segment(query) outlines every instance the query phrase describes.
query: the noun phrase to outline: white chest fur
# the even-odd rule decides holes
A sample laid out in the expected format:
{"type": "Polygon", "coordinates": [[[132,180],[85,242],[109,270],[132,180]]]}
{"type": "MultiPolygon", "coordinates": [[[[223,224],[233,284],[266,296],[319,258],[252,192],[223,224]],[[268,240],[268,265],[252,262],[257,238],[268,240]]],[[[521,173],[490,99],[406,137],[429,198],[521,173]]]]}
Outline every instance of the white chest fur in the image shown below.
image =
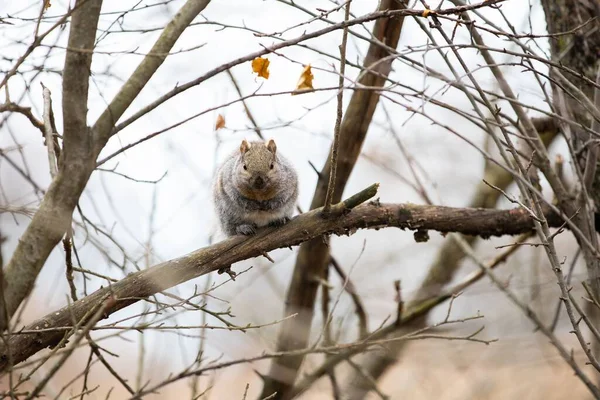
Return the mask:
{"type": "Polygon", "coordinates": [[[248,221],[257,225],[257,227],[262,227],[266,226],[271,222],[283,219],[287,215],[284,209],[280,210],[266,211],[253,211],[248,213],[245,217],[248,221]]]}

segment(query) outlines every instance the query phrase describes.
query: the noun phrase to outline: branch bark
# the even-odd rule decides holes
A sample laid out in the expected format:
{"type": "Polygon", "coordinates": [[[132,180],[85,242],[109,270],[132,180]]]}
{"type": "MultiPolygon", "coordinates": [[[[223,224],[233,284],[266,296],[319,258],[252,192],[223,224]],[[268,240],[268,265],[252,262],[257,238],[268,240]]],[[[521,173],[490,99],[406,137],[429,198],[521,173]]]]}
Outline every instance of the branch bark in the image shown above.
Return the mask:
{"type": "MultiPolygon", "coordinates": [[[[288,351],[307,347],[314,310],[316,296],[319,285],[316,277],[322,277],[330,259],[329,249],[322,237],[304,244],[300,248],[286,300],[285,315],[298,314],[296,318],[283,322],[278,338],[277,351],[288,351]]],[[[326,163],[319,175],[319,179],[311,205],[312,210],[325,204],[332,165],[332,151],[338,150],[335,182],[332,182],[333,202],[339,202],[348,179],[357,160],[379,99],[379,93],[371,90],[367,91],[356,90],[353,94],[344,116],[340,129],[338,148],[332,147],[326,163]]],[[[285,398],[295,381],[304,356],[300,355],[273,360],[269,375],[265,379],[261,397],[267,397],[276,392],[276,398],[285,398]]],[[[390,52],[377,43],[371,43],[363,64],[366,71],[373,70],[362,75],[357,86],[382,87],[391,69],[392,58],[389,58],[390,52]]],[[[373,28],[373,37],[394,50],[397,46],[405,17],[378,19],[373,28]]],[[[377,12],[404,10],[406,6],[405,1],[381,0],[377,12]]]]}
{"type": "MultiPolygon", "coordinates": [[[[415,294],[406,307],[408,313],[412,315],[414,310],[428,300],[438,297],[444,292],[444,288],[453,280],[465,257],[463,250],[452,240],[447,240],[441,246],[434,261],[429,268],[426,275],[415,294]]],[[[386,352],[373,352],[365,355],[359,360],[371,377],[377,380],[401,357],[401,353],[404,348],[404,343],[398,342],[387,346],[386,352]]],[[[469,204],[470,208],[495,208],[498,200],[501,196],[501,192],[482,182],[478,186],[469,204]]],[[[505,191],[514,181],[513,176],[508,172],[490,161],[486,161],[482,179],[505,191]]],[[[359,374],[351,373],[346,382],[346,392],[349,399],[363,399],[373,386],[359,374]]],[[[558,124],[553,118],[534,118],[533,122],[546,147],[558,136],[558,124]]],[[[389,336],[399,336],[408,331],[425,327],[428,314],[429,309],[394,329],[388,329],[389,336]]],[[[478,240],[478,236],[462,236],[465,241],[471,245],[478,240]]]]}
{"type": "MultiPolygon", "coordinates": [[[[600,78],[600,61],[598,54],[600,47],[600,23],[597,18],[600,13],[600,2],[596,0],[585,2],[562,0],[541,0],[549,34],[575,28],[582,22],[593,20],[590,26],[579,30],[572,35],[550,38],[552,60],[577,71],[584,77],[589,79],[600,78]]],[[[587,151],[582,151],[575,159],[575,166],[580,168],[580,172],[583,176],[581,194],[587,194],[593,201],[596,212],[600,207],[600,170],[597,166],[598,149],[597,144],[590,141],[591,136],[574,126],[573,133],[569,139],[577,151],[583,150],[587,144],[587,151]]],[[[553,102],[557,110],[567,108],[566,113],[573,115],[573,119],[596,130],[598,128],[597,121],[582,105],[580,99],[563,96],[558,85],[553,85],[553,102]],[[561,101],[566,97],[566,107],[561,107],[561,101]]],[[[592,291],[597,298],[600,289],[600,281],[597,276],[600,266],[596,257],[591,257],[582,247],[592,291]]],[[[588,99],[595,102],[598,91],[585,80],[569,74],[568,81],[583,92],[588,99]]],[[[598,226],[597,215],[596,221],[589,216],[588,223],[590,236],[597,245],[597,235],[593,232],[598,226]]],[[[600,319],[600,314],[595,306],[588,305],[588,315],[596,324],[600,319]]],[[[597,358],[600,353],[600,342],[593,339],[592,348],[597,358]]],[[[587,196],[580,196],[586,207],[582,207],[584,211],[588,208],[587,196]]],[[[550,76],[554,77],[556,70],[550,69],[550,76]]]]}
{"type": "MultiPolygon", "coordinates": [[[[563,35],[550,38],[552,59],[580,73],[593,81],[600,61],[597,56],[600,45],[600,37],[599,22],[597,18],[600,13],[600,3],[596,0],[583,2],[567,0],[541,0],[541,4],[544,10],[548,32],[552,34],[570,31],[588,20],[596,18],[596,21],[592,23],[571,35],[563,35]]],[[[575,76],[570,76],[572,83],[583,90],[589,98],[593,98],[593,87],[575,76]]]]}
{"type": "Polygon", "coordinates": [[[87,108],[88,84],[93,47],[102,0],[78,0],[73,13],[63,76],[63,143],[64,149],[59,168],[59,172],[53,180],[38,210],[20,240],[6,267],[4,279],[7,316],[4,309],[0,309],[0,330],[6,330],[6,324],[24,299],[32,290],[36,279],[49,254],[64,235],[70,223],[73,210],[95,166],[94,160],[90,158],[90,138],[86,124],[87,108]]]}
{"type": "MultiPolygon", "coordinates": [[[[600,43],[600,34],[597,27],[589,26],[589,33],[579,32],[573,37],[563,35],[551,38],[553,61],[558,62],[574,71],[581,72],[589,79],[593,79],[598,61],[594,54],[600,43]],[[581,42],[583,37],[588,36],[592,33],[593,37],[586,41],[584,51],[568,51],[573,45],[581,42]]],[[[437,257],[411,303],[407,306],[409,310],[424,300],[437,295],[450,282],[464,257],[464,252],[452,241],[446,241],[438,253],[437,257]]],[[[585,2],[542,0],[548,23],[548,33],[568,32],[594,15],[591,3],[585,2]]],[[[392,365],[398,360],[403,344],[395,344],[388,347],[386,354],[369,354],[362,360],[372,376],[378,378],[392,365]]],[[[558,121],[552,118],[532,119],[536,131],[546,146],[557,135],[558,121]]],[[[500,193],[481,184],[471,202],[471,206],[494,207],[500,193]]],[[[348,378],[348,394],[351,399],[363,398],[370,389],[369,383],[362,380],[356,373],[348,378]]],[[[513,182],[513,177],[493,165],[486,165],[485,176],[491,175],[495,185],[503,189],[513,182]]],[[[412,322],[411,330],[425,325],[426,314],[412,322]]],[[[588,94],[591,94],[592,86],[573,75],[573,79],[586,88],[588,94]]],[[[476,241],[476,237],[468,236],[463,238],[470,244],[476,241]]],[[[395,335],[403,334],[402,327],[391,334],[395,335]]]]}
{"type": "Polygon", "coordinates": [[[102,0],[77,0],[73,14],[63,77],[63,150],[58,172],[33,219],[20,239],[17,247],[6,268],[5,275],[5,293],[8,318],[0,308],[0,330],[6,330],[5,322],[9,320],[23,300],[32,290],[36,279],[49,254],[62,238],[70,225],[73,211],[95,167],[98,155],[110,137],[114,124],[129,106],[164,60],[177,39],[194,18],[205,8],[210,0],[188,0],[163,31],[150,53],[144,59],[91,130],[87,126],[88,89],[90,70],[96,31],[102,0]]]}
{"type": "MultiPolygon", "coordinates": [[[[19,331],[7,336],[8,350],[5,344],[0,347],[0,370],[5,371],[9,366],[9,353],[14,363],[23,361],[46,347],[58,344],[64,336],[66,327],[72,327],[73,320],[80,321],[108,297],[115,300],[104,311],[104,318],[142,299],[170,288],[181,283],[249,258],[261,256],[266,252],[295,245],[328,235],[352,235],[359,229],[379,229],[387,227],[414,230],[435,230],[441,232],[456,232],[466,234],[479,234],[485,237],[504,235],[514,235],[533,231],[533,221],[525,209],[500,210],[427,206],[408,204],[380,204],[375,202],[359,205],[350,211],[348,202],[336,205],[347,210],[336,218],[323,218],[321,208],[302,214],[280,228],[268,228],[251,237],[237,236],[136,273],[75,302],[36,321],[19,331]]],[[[560,216],[549,211],[546,217],[553,226],[558,227],[564,223],[560,216]]],[[[359,197],[365,201],[375,193],[370,187],[359,197]]]]}

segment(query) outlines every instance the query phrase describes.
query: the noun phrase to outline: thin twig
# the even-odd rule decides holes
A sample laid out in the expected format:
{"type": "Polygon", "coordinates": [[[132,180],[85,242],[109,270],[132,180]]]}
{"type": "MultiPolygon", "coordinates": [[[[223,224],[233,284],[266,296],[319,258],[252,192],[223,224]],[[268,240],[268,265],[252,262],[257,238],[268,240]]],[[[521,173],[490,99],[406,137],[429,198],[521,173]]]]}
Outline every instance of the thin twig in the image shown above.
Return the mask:
{"type": "MultiPolygon", "coordinates": [[[[557,350],[566,363],[571,367],[576,375],[585,385],[595,398],[600,398],[600,390],[586,375],[577,364],[570,353],[554,334],[528,305],[519,300],[517,296],[504,285],[498,277],[489,269],[485,265],[476,255],[471,246],[460,236],[452,234],[452,239],[455,240],[469,258],[475,262],[485,274],[489,277],[496,287],[506,295],[535,325],[550,341],[557,350]]],[[[589,353],[589,349],[584,348],[584,352],[589,353]]],[[[566,304],[568,304],[568,299],[564,299],[566,304]]]]}
{"type": "Polygon", "coordinates": [[[71,343],[69,348],[55,364],[42,380],[37,385],[30,393],[26,400],[30,400],[36,397],[43,389],[48,382],[56,373],[71,355],[78,346],[79,343],[93,327],[104,315],[105,310],[111,306],[112,301],[108,300],[104,300],[98,306],[89,311],[95,311],[89,320],[82,318],[77,325],[73,328],[73,332],[77,331],[80,326],[85,322],[85,325],[82,330],[71,343]]]}
{"type": "Polygon", "coordinates": [[[232,82],[240,98],[245,111],[249,119],[253,126],[254,130],[261,140],[265,140],[265,139],[252,113],[249,108],[239,85],[231,69],[227,69],[226,71],[232,82]]]}
{"type": "Polygon", "coordinates": [[[45,136],[45,141],[47,149],[48,155],[48,159],[51,178],[54,179],[57,173],[57,159],[55,151],[53,137],[54,139],[54,133],[52,127],[51,121],[52,105],[51,94],[50,90],[42,84],[43,91],[44,109],[43,118],[44,122],[45,136]]]}
{"type": "Polygon", "coordinates": [[[330,257],[330,262],[334,269],[337,273],[343,282],[348,282],[344,285],[344,289],[350,296],[355,306],[355,310],[357,315],[358,321],[359,333],[359,337],[366,337],[368,330],[368,316],[366,312],[362,301],[356,290],[355,286],[343,269],[339,263],[334,257],[330,257]]]}
{"type": "MultiPolygon", "coordinates": [[[[346,63],[346,53],[348,30],[348,24],[343,27],[342,42],[340,48],[340,60],[339,87],[337,97],[337,111],[334,132],[334,138],[331,150],[331,156],[329,180],[323,210],[324,214],[329,213],[333,199],[337,171],[338,157],[340,135],[343,112],[343,96],[344,78],[346,63]]],[[[347,0],[345,7],[345,22],[348,22],[350,15],[350,8],[351,0],[347,0]]]]}

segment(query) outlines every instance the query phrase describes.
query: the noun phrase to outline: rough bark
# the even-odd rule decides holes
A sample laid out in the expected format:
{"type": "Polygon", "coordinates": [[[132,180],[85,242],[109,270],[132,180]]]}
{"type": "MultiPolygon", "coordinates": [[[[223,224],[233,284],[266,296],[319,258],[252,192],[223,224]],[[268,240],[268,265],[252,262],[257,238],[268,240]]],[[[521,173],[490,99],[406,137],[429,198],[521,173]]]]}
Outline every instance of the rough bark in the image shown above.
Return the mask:
{"type": "Polygon", "coordinates": [[[59,166],[59,172],[51,184],[40,206],[19,242],[4,271],[4,293],[5,307],[0,307],[0,330],[6,329],[6,324],[24,299],[33,289],[36,278],[50,253],[63,237],[70,223],[72,213],[78,200],[95,165],[90,155],[91,139],[86,123],[87,115],[87,94],[92,52],[102,0],[78,0],[73,13],[63,76],[63,109],[64,123],[63,142],[64,148],[59,166]]]}
{"type": "MultiPolygon", "coordinates": [[[[379,229],[389,227],[413,230],[435,230],[441,232],[456,232],[466,234],[480,234],[485,237],[504,235],[514,235],[532,231],[533,221],[525,209],[502,210],[424,206],[409,204],[381,204],[374,202],[352,207],[374,195],[372,188],[340,204],[334,218],[324,218],[320,209],[313,210],[299,216],[280,228],[268,228],[251,237],[237,236],[208,247],[203,248],[182,257],[162,263],[143,271],[132,274],[121,280],[40,319],[6,338],[14,364],[25,360],[46,347],[55,346],[63,337],[67,327],[72,327],[74,321],[84,325],[82,318],[102,302],[106,317],[121,309],[142,299],[194,278],[219,270],[241,260],[260,256],[266,252],[295,245],[328,235],[351,235],[359,229],[379,229]]],[[[9,367],[7,349],[3,344],[0,348],[0,371],[9,367]]],[[[548,210],[546,216],[554,227],[561,226],[563,222],[560,216],[548,210]]]]}
{"type": "MultiPolygon", "coordinates": [[[[552,59],[582,74],[595,82],[597,68],[600,64],[600,22],[597,18],[600,14],[600,0],[540,0],[544,10],[548,32],[554,34],[572,31],[581,25],[581,28],[569,34],[558,35],[550,38],[551,54],[552,59]]],[[[593,98],[593,87],[575,76],[570,76],[571,81],[578,87],[582,89],[589,99],[593,98]]]]}
{"type": "MultiPolygon", "coordinates": [[[[581,72],[586,77],[593,81],[600,61],[600,36],[599,21],[597,20],[579,31],[568,35],[560,35],[550,39],[552,59],[557,61],[575,71],[581,72]]],[[[570,31],[594,17],[600,16],[600,2],[596,0],[587,1],[567,0],[542,0],[548,24],[548,32],[552,34],[570,31]]],[[[447,241],[441,248],[426,277],[411,302],[406,306],[409,310],[421,300],[429,298],[439,293],[445,285],[449,283],[461,264],[464,254],[453,241],[447,241]]],[[[385,353],[371,354],[364,356],[361,360],[363,367],[375,381],[384,374],[387,369],[397,361],[404,344],[398,343],[388,347],[385,353]]],[[[500,193],[480,183],[477,191],[470,204],[471,207],[494,207],[500,193]]],[[[349,390],[349,399],[362,399],[372,388],[371,381],[357,374],[351,374],[348,380],[349,390]]],[[[558,122],[551,118],[533,120],[536,129],[546,145],[557,135],[558,122]]],[[[485,173],[486,180],[503,189],[513,182],[512,177],[507,173],[488,163],[485,173]]],[[[576,85],[583,88],[588,97],[593,93],[592,86],[568,73],[576,85]]],[[[425,325],[427,313],[411,323],[410,329],[417,329],[425,325]]],[[[477,237],[464,237],[470,243],[475,243],[477,237]]],[[[403,330],[399,329],[391,335],[401,335],[403,330]]],[[[600,193],[596,189],[593,193],[600,193]]]]}
{"type": "MultiPolygon", "coordinates": [[[[542,0],[541,3],[544,9],[548,32],[552,34],[558,34],[562,32],[573,32],[569,34],[558,35],[549,39],[551,48],[551,59],[580,73],[591,81],[595,81],[597,72],[600,67],[600,9],[600,0],[542,0]]],[[[573,119],[587,126],[591,125],[591,115],[582,106],[580,101],[565,95],[573,119]]],[[[586,81],[571,74],[565,74],[569,81],[582,91],[588,99],[593,101],[595,88],[586,81]]],[[[598,210],[600,203],[600,170],[597,169],[593,182],[593,190],[591,194],[598,210]]],[[[590,135],[574,129],[575,137],[572,138],[576,147],[582,146],[588,140],[590,135]]],[[[560,110],[558,103],[557,90],[563,90],[557,86],[553,85],[555,109],[560,110]]],[[[582,152],[578,165],[583,169],[585,162],[586,153],[582,152]]],[[[554,69],[549,74],[554,77],[554,69]]]]}
{"type": "Polygon", "coordinates": [[[70,225],[73,211],[95,167],[97,157],[109,138],[115,123],[129,106],[164,60],[177,39],[189,24],[208,4],[209,0],[189,0],[165,28],[151,51],[128,80],[92,129],[87,126],[87,96],[94,41],[102,0],[78,0],[73,16],[69,36],[69,43],[63,75],[63,143],[64,149],[60,160],[59,171],[49,188],[40,206],[19,242],[4,272],[4,289],[5,307],[0,307],[0,330],[5,330],[7,322],[34,287],[35,281],[50,253],[63,237],[70,225]]]}

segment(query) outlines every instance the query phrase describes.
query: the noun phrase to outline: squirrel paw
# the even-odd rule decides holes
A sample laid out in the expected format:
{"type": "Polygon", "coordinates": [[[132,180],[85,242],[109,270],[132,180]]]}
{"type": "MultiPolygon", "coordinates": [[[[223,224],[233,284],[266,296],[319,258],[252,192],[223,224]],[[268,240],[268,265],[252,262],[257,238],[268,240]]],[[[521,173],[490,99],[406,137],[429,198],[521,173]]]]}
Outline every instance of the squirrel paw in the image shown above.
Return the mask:
{"type": "Polygon", "coordinates": [[[289,217],[283,217],[283,218],[276,220],[273,221],[268,224],[268,226],[273,227],[279,227],[284,225],[291,220],[289,217]]]}
{"type": "Polygon", "coordinates": [[[250,235],[254,235],[256,232],[256,226],[252,224],[243,224],[236,227],[236,232],[239,234],[248,236],[250,235]]]}
{"type": "Polygon", "coordinates": [[[237,273],[232,270],[230,265],[226,267],[224,267],[218,270],[218,274],[220,275],[224,273],[227,273],[234,282],[237,275],[237,273]]]}

